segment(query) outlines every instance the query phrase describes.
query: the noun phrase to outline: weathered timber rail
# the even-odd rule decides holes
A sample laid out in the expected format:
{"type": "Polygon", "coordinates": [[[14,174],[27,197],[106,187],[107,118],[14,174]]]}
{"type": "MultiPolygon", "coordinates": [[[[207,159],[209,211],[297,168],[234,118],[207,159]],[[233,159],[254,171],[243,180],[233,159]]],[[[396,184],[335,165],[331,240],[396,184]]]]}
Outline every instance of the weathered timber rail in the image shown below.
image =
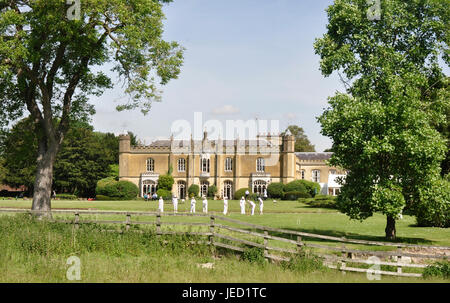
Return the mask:
{"type": "MultiPolygon", "coordinates": [[[[414,277],[421,277],[422,273],[412,272],[403,272],[403,268],[413,268],[424,269],[428,264],[421,263],[417,264],[403,262],[405,257],[427,260],[448,259],[450,252],[450,246],[422,245],[372,241],[330,236],[276,228],[254,224],[214,214],[168,213],[132,211],[105,211],[77,210],[51,210],[52,221],[73,224],[74,228],[79,228],[83,224],[89,223],[104,224],[119,224],[125,226],[125,232],[132,231],[130,226],[147,225],[156,226],[156,235],[194,235],[207,237],[206,244],[239,252],[244,252],[246,247],[255,247],[263,249],[265,258],[277,261],[289,261],[294,255],[302,252],[306,248],[313,249],[315,254],[325,259],[324,264],[329,267],[344,271],[379,273],[383,275],[414,277]],[[380,258],[376,265],[396,267],[396,271],[382,270],[375,270],[367,268],[349,267],[347,263],[372,265],[374,261],[363,258],[369,256],[375,256],[380,258]],[[85,215],[118,216],[124,216],[124,220],[82,220],[85,215]],[[187,231],[163,230],[162,226],[185,226],[205,228],[205,231],[187,231]],[[163,217],[203,218],[204,222],[182,222],[162,221],[163,217]],[[346,247],[346,244],[371,246],[397,249],[393,251],[371,250],[364,250],[346,247]],[[310,243],[304,238],[338,243],[339,247],[314,243],[310,243]],[[427,254],[405,251],[404,250],[438,250],[444,254],[427,254]],[[155,221],[133,221],[131,217],[154,217],[155,221]],[[73,219],[67,220],[55,219],[55,215],[73,216],[73,219]],[[269,241],[273,244],[280,243],[295,247],[289,248],[269,245],[269,241]],[[255,238],[262,240],[260,244],[255,238]],[[389,259],[395,258],[395,262],[389,259]]],[[[0,213],[23,213],[30,214],[43,212],[24,209],[0,209],[0,213]]]]}

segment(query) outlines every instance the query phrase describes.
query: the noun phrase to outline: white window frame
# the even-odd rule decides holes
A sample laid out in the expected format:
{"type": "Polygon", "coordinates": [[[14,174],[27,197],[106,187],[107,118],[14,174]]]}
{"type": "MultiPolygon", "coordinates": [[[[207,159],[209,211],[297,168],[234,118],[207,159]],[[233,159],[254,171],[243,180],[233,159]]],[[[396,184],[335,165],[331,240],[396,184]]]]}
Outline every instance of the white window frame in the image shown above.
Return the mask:
{"type": "Polygon", "coordinates": [[[185,172],[186,170],[186,160],[185,158],[181,158],[179,159],[178,160],[178,172],[185,172]]]}
{"type": "Polygon", "coordinates": [[[152,158],[148,158],[146,162],[146,166],[147,172],[154,172],[154,159],[152,158]]]}
{"type": "Polygon", "coordinates": [[[231,157],[227,157],[225,160],[225,171],[228,172],[232,172],[233,170],[232,166],[233,162],[233,159],[231,157]]]}
{"type": "Polygon", "coordinates": [[[265,159],[263,158],[257,158],[256,165],[256,171],[259,172],[265,172],[265,159]]]}
{"type": "Polygon", "coordinates": [[[206,158],[201,158],[200,161],[200,168],[202,173],[209,173],[210,171],[210,159],[206,158]]]}
{"type": "Polygon", "coordinates": [[[320,183],[320,170],[316,169],[314,170],[312,170],[312,181],[318,183],[320,183]]]}

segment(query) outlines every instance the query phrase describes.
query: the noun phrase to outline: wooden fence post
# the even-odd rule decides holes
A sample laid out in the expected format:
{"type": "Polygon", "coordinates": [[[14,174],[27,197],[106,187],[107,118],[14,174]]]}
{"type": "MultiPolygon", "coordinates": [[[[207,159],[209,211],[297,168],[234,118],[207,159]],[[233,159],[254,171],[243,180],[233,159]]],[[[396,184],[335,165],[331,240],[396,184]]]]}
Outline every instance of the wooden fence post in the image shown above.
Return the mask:
{"type": "Polygon", "coordinates": [[[301,240],[302,239],[301,236],[298,235],[297,238],[297,253],[301,253],[302,249],[303,242],[302,244],[301,240]]]}
{"type": "Polygon", "coordinates": [[[74,223],[75,228],[78,229],[79,227],[79,212],[75,212],[75,216],[74,223]]]}
{"type": "Polygon", "coordinates": [[[132,214],[128,213],[126,215],[126,231],[129,231],[131,224],[131,215],[132,214]]]}
{"type": "Polygon", "coordinates": [[[214,239],[215,223],[215,219],[214,215],[211,215],[210,218],[210,228],[209,228],[211,235],[209,237],[209,241],[211,250],[214,244],[214,239]]]}
{"type": "Polygon", "coordinates": [[[264,255],[266,258],[267,261],[269,261],[269,258],[266,257],[268,254],[268,230],[264,227],[264,255]]]}
{"type": "MultiPolygon", "coordinates": [[[[346,262],[345,260],[346,256],[346,249],[345,242],[342,242],[341,254],[342,253],[341,259],[341,263],[340,270],[341,270],[343,274],[345,274],[346,262]]],[[[341,239],[345,241],[345,237],[341,237],[343,238],[341,239]]]]}
{"type": "Polygon", "coordinates": [[[161,234],[161,213],[159,209],[156,216],[156,231],[158,238],[161,234]]]}
{"type": "MultiPolygon", "coordinates": [[[[397,257],[397,264],[401,263],[403,261],[402,258],[402,247],[400,246],[397,247],[399,253],[397,257]]],[[[397,273],[402,273],[402,266],[397,266],[397,273]]]]}

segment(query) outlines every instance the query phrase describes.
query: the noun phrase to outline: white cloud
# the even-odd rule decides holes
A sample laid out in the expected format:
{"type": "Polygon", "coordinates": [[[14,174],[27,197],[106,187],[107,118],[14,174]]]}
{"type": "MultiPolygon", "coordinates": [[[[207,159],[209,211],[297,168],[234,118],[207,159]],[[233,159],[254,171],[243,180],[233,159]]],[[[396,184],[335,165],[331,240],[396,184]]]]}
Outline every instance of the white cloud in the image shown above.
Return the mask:
{"type": "Polygon", "coordinates": [[[219,115],[235,114],[239,113],[239,109],[231,105],[224,105],[224,106],[217,108],[216,108],[212,110],[212,114],[219,115]]]}

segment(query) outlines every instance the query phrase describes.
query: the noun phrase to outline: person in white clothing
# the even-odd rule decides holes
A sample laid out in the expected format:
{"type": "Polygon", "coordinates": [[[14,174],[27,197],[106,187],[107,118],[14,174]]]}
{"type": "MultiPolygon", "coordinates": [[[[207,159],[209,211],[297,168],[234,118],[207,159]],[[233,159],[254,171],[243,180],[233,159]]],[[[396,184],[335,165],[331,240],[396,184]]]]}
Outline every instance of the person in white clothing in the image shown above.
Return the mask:
{"type": "Polygon", "coordinates": [[[163,212],[164,210],[164,201],[162,197],[160,197],[159,200],[159,208],[158,208],[160,212],[163,212]]]}
{"type": "Polygon", "coordinates": [[[255,208],[256,205],[253,201],[249,199],[248,202],[250,204],[251,208],[251,214],[253,217],[255,208]]]}
{"type": "Polygon", "coordinates": [[[260,211],[260,215],[264,214],[263,213],[264,202],[262,198],[260,197],[258,197],[260,211]]]}
{"type": "Polygon", "coordinates": [[[174,212],[177,213],[178,209],[178,199],[176,195],[174,195],[172,199],[174,212]]]}
{"type": "Polygon", "coordinates": [[[227,197],[224,197],[224,207],[223,214],[226,215],[227,215],[228,209],[228,201],[227,197]]]}
{"type": "Polygon", "coordinates": [[[191,206],[190,213],[195,213],[196,203],[196,201],[194,197],[192,197],[191,202],[191,206]]]}
{"type": "Polygon", "coordinates": [[[207,213],[208,211],[208,202],[205,196],[203,198],[203,213],[207,213]]]}
{"type": "Polygon", "coordinates": [[[240,204],[241,214],[244,214],[245,216],[245,198],[243,197],[241,197],[240,204]]]}

